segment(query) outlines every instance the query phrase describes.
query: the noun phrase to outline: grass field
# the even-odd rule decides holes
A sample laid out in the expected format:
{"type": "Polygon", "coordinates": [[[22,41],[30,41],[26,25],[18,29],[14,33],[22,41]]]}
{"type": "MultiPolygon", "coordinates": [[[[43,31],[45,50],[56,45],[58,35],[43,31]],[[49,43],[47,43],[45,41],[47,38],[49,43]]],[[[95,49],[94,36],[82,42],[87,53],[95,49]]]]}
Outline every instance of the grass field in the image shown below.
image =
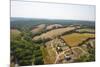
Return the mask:
{"type": "Polygon", "coordinates": [[[42,46],[41,48],[43,56],[44,64],[53,64],[56,58],[56,54],[52,48],[52,47],[49,46],[51,45],[47,45],[47,47],[42,46]]]}
{"type": "Polygon", "coordinates": [[[81,43],[89,38],[94,38],[95,36],[95,34],[85,33],[82,34],[78,33],[73,33],[71,34],[62,36],[61,38],[70,46],[73,47],[73,46],[77,46],[81,43]]]}

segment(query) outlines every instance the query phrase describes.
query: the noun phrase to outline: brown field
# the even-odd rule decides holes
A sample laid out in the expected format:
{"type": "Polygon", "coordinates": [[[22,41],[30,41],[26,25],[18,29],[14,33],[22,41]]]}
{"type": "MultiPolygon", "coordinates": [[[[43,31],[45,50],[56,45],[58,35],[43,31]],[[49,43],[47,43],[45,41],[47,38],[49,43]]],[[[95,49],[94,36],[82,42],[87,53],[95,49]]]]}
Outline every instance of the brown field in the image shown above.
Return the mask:
{"type": "Polygon", "coordinates": [[[78,33],[73,33],[71,34],[62,36],[61,38],[70,46],[73,47],[73,46],[77,46],[81,43],[89,38],[94,38],[95,36],[95,34],[85,33],[82,34],[78,33]]]}
{"type": "Polygon", "coordinates": [[[81,29],[75,30],[78,32],[95,32],[95,30],[94,29],[90,29],[86,28],[88,29],[81,29]]]}
{"type": "Polygon", "coordinates": [[[42,25],[38,25],[35,29],[34,27],[31,32],[34,34],[40,33],[41,32],[45,30],[46,25],[44,24],[40,24],[42,25]]]}
{"type": "Polygon", "coordinates": [[[11,35],[10,33],[11,37],[11,39],[15,39],[20,36],[21,32],[19,30],[15,29],[11,29],[10,31],[11,35]]]}
{"type": "Polygon", "coordinates": [[[69,27],[65,28],[55,29],[42,34],[39,36],[37,36],[33,37],[33,40],[44,39],[42,40],[47,39],[52,39],[61,35],[64,34],[64,33],[75,29],[75,27],[69,27]]]}
{"type": "Polygon", "coordinates": [[[11,31],[11,34],[20,34],[21,32],[19,30],[15,29],[11,29],[10,33],[11,31]]]}

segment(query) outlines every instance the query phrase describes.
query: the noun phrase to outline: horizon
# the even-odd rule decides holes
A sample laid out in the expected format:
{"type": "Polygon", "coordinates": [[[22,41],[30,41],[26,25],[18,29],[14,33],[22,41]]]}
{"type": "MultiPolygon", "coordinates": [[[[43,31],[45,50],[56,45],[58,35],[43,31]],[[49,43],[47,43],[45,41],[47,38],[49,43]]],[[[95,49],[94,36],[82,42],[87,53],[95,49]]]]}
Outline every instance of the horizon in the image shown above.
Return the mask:
{"type": "Polygon", "coordinates": [[[14,18],[27,19],[37,19],[41,20],[39,19],[44,20],[69,20],[82,21],[86,21],[95,22],[95,20],[82,20],[70,19],[55,19],[43,18],[37,18],[25,17],[10,17],[11,18],[9,19],[14,18]]]}

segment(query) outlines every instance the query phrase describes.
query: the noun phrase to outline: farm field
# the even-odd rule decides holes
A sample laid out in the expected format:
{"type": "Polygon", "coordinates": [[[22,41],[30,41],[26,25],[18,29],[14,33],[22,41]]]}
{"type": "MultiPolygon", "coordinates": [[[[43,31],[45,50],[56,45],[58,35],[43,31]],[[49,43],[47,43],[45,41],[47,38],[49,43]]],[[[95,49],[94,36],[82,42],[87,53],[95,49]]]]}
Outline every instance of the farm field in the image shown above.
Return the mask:
{"type": "Polygon", "coordinates": [[[84,41],[90,38],[95,38],[95,35],[90,33],[82,33],[84,34],[76,33],[71,33],[73,34],[65,35],[61,37],[67,44],[68,45],[72,47],[77,46],[83,42],[84,41]]]}
{"type": "Polygon", "coordinates": [[[75,31],[80,32],[87,32],[94,33],[96,31],[94,29],[90,29],[86,28],[87,29],[79,29],[75,31]]]}
{"type": "Polygon", "coordinates": [[[74,27],[67,27],[65,28],[55,29],[42,34],[38,36],[33,37],[33,41],[36,40],[43,39],[41,40],[53,39],[59,36],[60,36],[65,33],[73,30],[77,28],[74,27]],[[49,35],[49,36],[48,37],[48,35],[49,35]]]}

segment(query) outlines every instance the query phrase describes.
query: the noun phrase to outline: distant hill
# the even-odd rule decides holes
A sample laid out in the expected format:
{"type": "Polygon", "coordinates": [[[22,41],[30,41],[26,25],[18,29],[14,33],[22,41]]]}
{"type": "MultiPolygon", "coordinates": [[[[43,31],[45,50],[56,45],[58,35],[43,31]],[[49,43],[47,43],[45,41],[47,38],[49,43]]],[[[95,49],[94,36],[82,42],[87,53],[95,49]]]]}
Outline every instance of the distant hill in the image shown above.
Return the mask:
{"type": "Polygon", "coordinates": [[[46,25],[51,24],[58,24],[67,25],[76,24],[85,25],[91,27],[95,27],[95,21],[91,21],[77,20],[64,20],[58,19],[60,20],[54,19],[50,20],[52,19],[43,19],[29,18],[22,18],[18,17],[14,18],[16,17],[11,17],[11,22],[10,20],[11,24],[11,28],[19,28],[20,29],[24,28],[25,30],[25,28],[28,29],[32,28],[34,25],[44,24],[48,24],[46,25]],[[26,28],[26,27],[27,27],[28,28],[26,28]]]}

